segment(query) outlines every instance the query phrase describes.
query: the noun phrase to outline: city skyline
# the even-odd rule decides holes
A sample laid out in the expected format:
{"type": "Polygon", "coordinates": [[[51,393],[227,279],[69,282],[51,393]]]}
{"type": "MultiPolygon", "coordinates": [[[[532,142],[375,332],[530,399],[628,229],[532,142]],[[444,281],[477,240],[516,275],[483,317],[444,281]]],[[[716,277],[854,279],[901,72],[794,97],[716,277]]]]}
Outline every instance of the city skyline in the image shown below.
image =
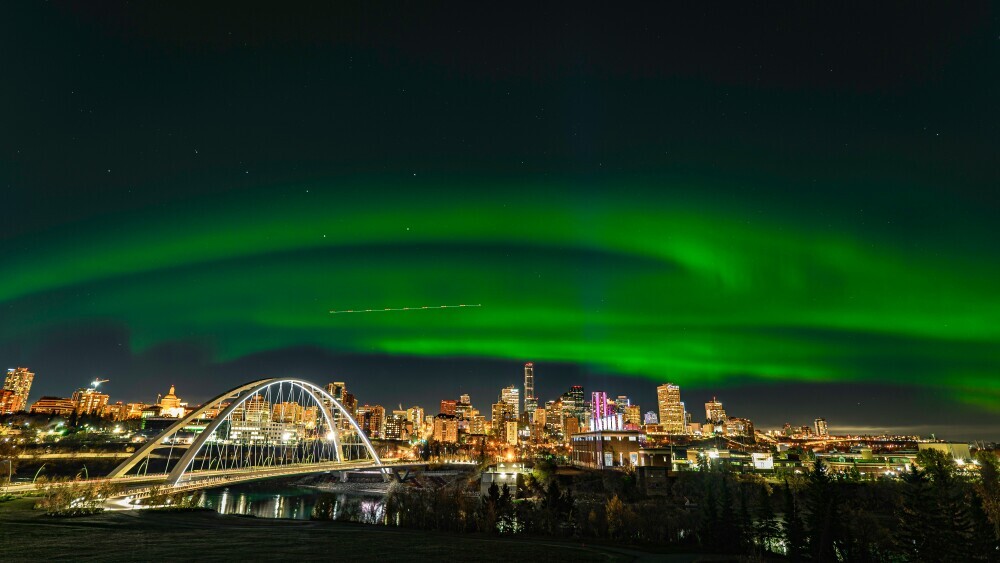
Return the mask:
{"type": "MultiPolygon", "coordinates": [[[[659,405],[661,388],[674,387],[674,394],[681,390],[679,412],[687,416],[682,434],[690,433],[686,428],[689,421],[700,425],[709,421],[709,409],[722,413],[721,420],[732,418],[756,421],[754,425],[760,431],[778,431],[790,425],[794,428],[812,427],[819,436],[831,427],[830,434],[859,435],[921,436],[925,438],[976,441],[992,441],[995,435],[990,428],[972,427],[958,429],[944,425],[925,424],[921,425],[902,424],[869,425],[834,422],[832,428],[822,412],[810,418],[808,403],[802,406],[806,411],[782,418],[783,413],[768,413],[745,395],[725,402],[733,408],[727,413],[722,401],[714,393],[703,401],[699,392],[693,392],[667,382],[655,388],[648,403],[644,394],[618,394],[618,400],[627,399],[642,412],[658,414],[658,423],[662,425],[663,406],[659,405]],[[705,419],[699,418],[700,412],[705,412],[705,419]]],[[[358,423],[367,428],[364,415],[372,408],[382,409],[378,421],[385,422],[393,411],[393,405],[399,405],[405,412],[417,408],[431,416],[436,414],[434,405],[441,403],[440,412],[445,412],[444,403],[452,403],[452,410],[445,414],[453,415],[454,406],[471,397],[473,407],[488,420],[492,419],[489,408],[496,403],[508,403],[514,411],[522,389],[512,384],[497,389],[494,398],[487,393],[476,395],[465,392],[456,393],[454,397],[442,396],[437,400],[422,401],[403,399],[390,402],[362,399],[363,406],[353,392],[350,399],[358,412],[358,423]],[[511,389],[515,391],[508,401],[504,399],[505,392],[511,389]]],[[[183,412],[174,393],[176,385],[171,384],[166,396],[156,389],[156,400],[113,397],[103,392],[95,394],[104,400],[99,404],[112,406],[116,402],[127,404],[135,402],[153,406],[165,405],[163,398],[174,397],[168,406],[177,411],[169,416],[181,416],[183,412]]],[[[82,392],[94,393],[98,384],[109,380],[94,380],[89,388],[77,387],[71,400],[68,393],[41,394],[32,389],[28,406],[40,399],[62,399],[66,404],[64,408],[77,403],[77,398],[82,392]]],[[[556,391],[551,396],[540,396],[540,406],[549,401],[557,401],[578,385],[575,384],[556,391]]],[[[617,390],[588,389],[584,386],[586,397],[599,393],[609,400],[617,394],[617,390]]],[[[323,384],[333,396],[338,397],[345,382],[330,382],[323,384]]],[[[183,403],[192,409],[210,398],[194,396],[195,400],[187,400],[183,403]]],[[[431,396],[436,392],[430,389],[419,396],[431,396]]],[[[28,369],[20,367],[8,369],[8,373],[28,369]]],[[[527,362],[532,369],[532,379],[534,374],[534,362],[527,362]]],[[[586,413],[580,413],[585,422],[589,418],[586,413]]],[[[616,414],[624,414],[624,410],[617,408],[616,414]]],[[[351,384],[351,389],[356,391],[357,387],[351,384]]]]}
{"type": "Polygon", "coordinates": [[[573,386],[631,396],[645,410],[655,410],[655,387],[670,380],[684,388],[688,411],[716,395],[732,414],[769,426],[824,417],[836,428],[918,428],[920,433],[979,439],[1000,438],[999,248],[995,241],[998,200],[996,73],[982,72],[999,58],[991,8],[911,10],[875,7],[861,19],[835,7],[642,7],[598,21],[546,5],[529,15],[479,5],[476,18],[442,6],[354,9],[330,4],[288,13],[204,5],[200,17],[154,5],[4,5],[0,18],[20,23],[0,38],[11,85],[0,97],[9,114],[0,141],[0,184],[7,213],[0,239],[0,361],[36,372],[38,395],[66,395],[96,379],[108,379],[111,396],[143,400],[174,383],[191,401],[260,376],[298,376],[313,381],[348,381],[363,403],[392,406],[408,398],[431,409],[443,396],[469,392],[480,406],[505,384],[524,388],[523,363],[535,362],[539,406],[573,386]],[[330,314],[334,311],[442,307],[367,314],[330,314]]]}

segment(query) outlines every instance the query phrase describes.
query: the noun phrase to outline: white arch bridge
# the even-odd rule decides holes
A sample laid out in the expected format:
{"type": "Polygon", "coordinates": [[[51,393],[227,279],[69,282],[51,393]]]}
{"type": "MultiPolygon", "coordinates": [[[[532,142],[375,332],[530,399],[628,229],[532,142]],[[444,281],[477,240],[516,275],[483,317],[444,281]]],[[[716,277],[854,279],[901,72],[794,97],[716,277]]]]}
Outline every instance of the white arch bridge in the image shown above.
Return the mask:
{"type": "Polygon", "coordinates": [[[125,485],[123,495],[142,496],[155,488],[167,487],[171,492],[197,489],[262,479],[330,471],[345,471],[375,468],[387,476],[398,465],[418,464],[385,464],[358,423],[337,399],[324,389],[308,381],[294,378],[270,378],[251,382],[221,394],[173,424],[158,436],[146,443],[102,480],[125,485]]]}

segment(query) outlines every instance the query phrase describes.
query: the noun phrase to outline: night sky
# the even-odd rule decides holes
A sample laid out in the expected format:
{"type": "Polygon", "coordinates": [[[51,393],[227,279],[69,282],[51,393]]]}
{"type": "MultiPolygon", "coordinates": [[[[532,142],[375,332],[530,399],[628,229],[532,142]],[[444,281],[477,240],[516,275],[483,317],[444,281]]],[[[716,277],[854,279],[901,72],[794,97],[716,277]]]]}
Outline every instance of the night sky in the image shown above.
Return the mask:
{"type": "Polygon", "coordinates": [[[182,398],[194,403],[255,377],[296,375],[320,383],[343,379],[362,403],[435,405],[464,391],[485,411],[505,384],[522,385],[522,362],[534,361],[540,399],[554,399],[572,383],[627,396],[655,411],[655,385],[672,380],[698,420],[704,401],[717,394],[732,415],[748,416],[764,427],[828,418],[832,429],[908,430],[955,438],[1000,438],[1000,17],[995,5],[970,3],[934,12],[909,3],[871,7],[717,4],[704,7],[534,6],[335,3],[337,7],[114,3],[49,2],[0,6],[0,206],[0,364],[30,366],[37,374],[32,396],[66,395],[99,375],[114,400],[152,400],[173,382],[182,398]],[[479,303],[481,308],[333,315],[328,310],[479,303]]]}

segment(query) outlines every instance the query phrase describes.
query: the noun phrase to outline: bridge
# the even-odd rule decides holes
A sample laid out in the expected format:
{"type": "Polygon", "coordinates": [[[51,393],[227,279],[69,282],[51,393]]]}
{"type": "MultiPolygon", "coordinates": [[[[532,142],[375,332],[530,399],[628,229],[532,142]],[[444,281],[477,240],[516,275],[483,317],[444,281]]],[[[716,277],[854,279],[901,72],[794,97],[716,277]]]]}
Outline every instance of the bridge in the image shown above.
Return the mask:
{"type": "MultiPolygon", "coordinates": [[[[361,427],[339,401],[324,389],[310,382],[295,378],[269,378],[251,382],[228,391],[205,403],[146,443],[104,477],[89,480],[120,485],[120,497],[142,498],[155,491],[168,493],[183,492],[250,481],[323,472],[348,471],[374,468],[387,478],[398,469],[418,464],[408,463],[384,463],[361,427]]],[[[27,492],[35,488],[33,484],[11,485],[9,493],[27,492]]]]}

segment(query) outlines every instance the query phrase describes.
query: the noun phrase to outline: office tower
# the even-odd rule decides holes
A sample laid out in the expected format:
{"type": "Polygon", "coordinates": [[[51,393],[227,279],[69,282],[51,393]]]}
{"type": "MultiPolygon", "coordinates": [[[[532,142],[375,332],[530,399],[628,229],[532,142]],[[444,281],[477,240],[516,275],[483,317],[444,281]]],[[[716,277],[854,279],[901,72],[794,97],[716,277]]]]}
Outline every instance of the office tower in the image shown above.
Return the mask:
{"type": "Polygon", "coordinates": [[[105,407],[109,400],[109,395],[97,391],[93,388],[79,389],[73,393],[72,398],[75,408],[75,412],[79,415],[94,415],[99,416],[103,415],[105,407]]]}
{"type": "Polygon", "coordinates": [[[828,436],[829,434],[827,422],[824,418],[816,418],[815,421],[815,433],[819,436],[828,436]]]}
{"type": "Polygon", "coordinates": [[[8,368],[3,388],[13,392],[13,398],[9,400],[8,412],[12,413],[27,410],[29,405],[28,401],[28,397],[33,380],[35,374],[29,371],[26,367],[8,368]]]}
{"type": "Polygon", "coordinates": [[[686,418],[684,406],[680,399],[680,387],[671,383],[667,383],[657,387],[657,394],[660,424],[668,434],[684,434],[686,427],[685,418],[686,418]]]}
{"type": "Polygon", "coordinates": [[[727,419],[727,416],[722,404],[717,398],[713,396],[712,400],[705,403],[706,421],[713,423],[721,422],[727,419]]]}
{"type": "Polygon", "coordinates": [[[403,439],[407,422],[406,411],[394,411],[386,416],[384,426],[384,439],[395,440],[403,439]]]}
{"type": "Polygon", "coordinates": [[[619,395],[614,401],[614,408],[616,413],[624,414],[627,407],[631,405],[630,399],[624,395],[619,395]]]}
{"type": "Polygon", "coordinates": [[[471,397],[467,394],[462,394],[457,402],[455,409],[455,416],[460,420],[467,421],[472,419],[474,409],[471,403],[471,397]]]}
{"type": "Polygon", "coordinates": [[[606,419],[613,414],[613,409],[609,403],[606,392],[600,391],[594,391],[592,394],[592,412],[590,428],[593,431],[605,429],[602,423],[606,419]]]}
{"type": "Polygon", "coordinates": [[[514,413],[514,406],[502,400],[492,405],[492,420],[494,428],[502,427],[503,423],[510,420],[515,420],[514,413]]]}
{"type": "Polygon", "coordinates": [[[407,409],[407,419],[413,426],[414,432],[418,433],[424,422],[424,409],[418,406],[414,406],[407,409]]]}
{"type": "Polygon", "coordinates": [[[446,399],[440,401],[440,406],[439,413],[446,414],[450,416],[456,416],[457,400],[452,400],[446,399]]]}
{"type": "Polygon", "coordinates": [[[538,405],[535,393],[534,381],[533,364],[532,362],[527,362],[524,367],[524,388],[525,392],[524,397],[524,411],[530,415],[536,410],[538,405]]]}
{"type": "Polygon", "coordinates": [[[516,420],[520,417],[520,400],[519,396],[520,394],[519,389],[513,386],[509,386],[501,390],[501,401],[512,405],[513,409],[513,419],[516,420]]]}
{"type": "Polygon", "coordinates": [[[640,407],[637,405],[627,405],[623,412],[623,419],[625,424],[637,427],[642,425],[642,415],[640,407]]]}
{"type": "Polygon", "coordinates": [[[385,410],[381,405],[366,405],[358,407],[356,416],[358,424],[369,438],[382,438],[384,434],[385,410]]]}

